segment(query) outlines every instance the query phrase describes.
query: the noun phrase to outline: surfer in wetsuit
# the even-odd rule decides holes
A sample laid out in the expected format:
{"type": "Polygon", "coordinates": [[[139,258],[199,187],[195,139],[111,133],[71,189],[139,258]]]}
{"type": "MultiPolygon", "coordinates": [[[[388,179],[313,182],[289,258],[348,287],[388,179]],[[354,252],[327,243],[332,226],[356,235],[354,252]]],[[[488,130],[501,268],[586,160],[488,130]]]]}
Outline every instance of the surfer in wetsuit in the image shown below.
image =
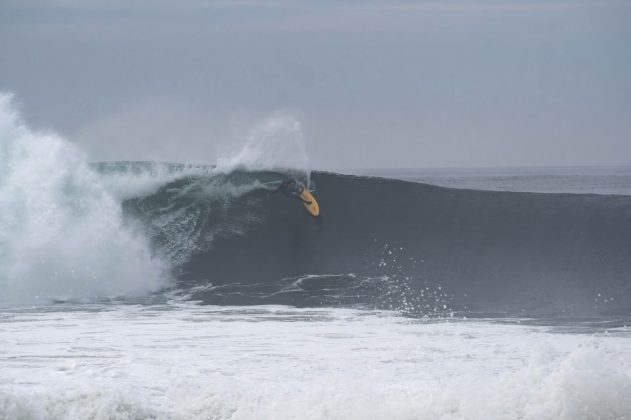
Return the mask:
{"type": "Polygon", "coordinates": [[[282,181],[280,185],[276,189],[270,193],[270,196],[280,191],[284,195],[290,198],[296,198],[300,200],[306,204],[310,205],[312,202],[304,199],[301,195],[305,188],[303,184],[298,181],[291,179],[293,180],[286,180],[282,181]]]}

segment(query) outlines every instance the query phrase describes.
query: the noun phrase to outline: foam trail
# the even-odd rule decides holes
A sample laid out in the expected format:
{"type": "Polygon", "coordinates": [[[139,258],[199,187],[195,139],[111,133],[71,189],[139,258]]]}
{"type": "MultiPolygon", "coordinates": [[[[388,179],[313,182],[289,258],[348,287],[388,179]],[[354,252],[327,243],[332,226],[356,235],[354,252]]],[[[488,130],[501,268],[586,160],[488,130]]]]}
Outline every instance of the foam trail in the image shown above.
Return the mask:
{"type": "Polygon", "coordinates": [[[159,288],[166,283],[165,264],[152,256],[148,242],[124,222],[119,202],[100,184],[98,176],[89,167],[82,152],[57,135],[36,133],[26,126],[11,105],[11,95],[2,94],[0,98],[0,294],[4,304],[43,303],[52,299],[67,299],[85,300],[119,296],[140,295],[159,288]]]}

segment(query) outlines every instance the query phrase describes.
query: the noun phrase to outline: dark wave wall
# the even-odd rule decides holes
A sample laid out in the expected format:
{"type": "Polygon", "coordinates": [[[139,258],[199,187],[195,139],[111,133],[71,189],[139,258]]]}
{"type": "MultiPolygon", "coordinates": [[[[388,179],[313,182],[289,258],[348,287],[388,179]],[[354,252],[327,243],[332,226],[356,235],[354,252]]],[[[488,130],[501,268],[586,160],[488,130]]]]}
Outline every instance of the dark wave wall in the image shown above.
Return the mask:
{"type": "MultiPolygon", "coordinates": [[[[260,217],[260,222],[249,225],[246,231],[237,235],[217,235],[209,246],[193,253],[183,266],[179,278],[185,284],[198,285],[209,281],[214,285],[263,285],[306,275],[354,274],[353,279],[380,276],[405,276],[410,287],[418,291],[429,287],[449,297],[450,308],[459,311],[506,313],[511,315],[540,313],[568,315],[631,313],[631,197],[619,196],[496,192],[452,189],[394,180],[315,173],[312,178],[317,188],[315,194],[323,212],[320,219],[311,218],[301,204],[279,195],[267,198],[268,190],[257,189],[240,198],[238,206],[245,206],[260,217]]],[[[294,295],[290,302],[271,299],[272,303],[306,304],[294,295]]],[[[201,295],[213,303],[213,289],[201,295]]]]}

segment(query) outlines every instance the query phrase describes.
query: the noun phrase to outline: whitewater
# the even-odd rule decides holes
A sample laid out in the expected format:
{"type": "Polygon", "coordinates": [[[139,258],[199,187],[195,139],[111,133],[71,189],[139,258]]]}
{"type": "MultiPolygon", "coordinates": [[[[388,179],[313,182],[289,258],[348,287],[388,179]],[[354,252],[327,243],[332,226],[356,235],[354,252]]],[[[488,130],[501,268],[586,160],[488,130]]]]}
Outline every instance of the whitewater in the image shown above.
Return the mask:
{"type": "Polygon", "coordinates": [[[479,180],[446,172],[435,182],[426,174],[366,173],[351,175],[311,171],[299,121],[279,113],[252,130],[244,145],[212,166],[151,162],[91,162],[77,146],[60,136],[31,129],[23,121],[7,94],[0,96],[0,419],[631,419],[631,198],[621,186],[630,172],[620,168],[611,173],[554,173],[552,178],[524,173],[485,175],[479,180]],[[312,219],[299,205],[268,193],[285,177],[296,177],[311,186],[323,210],[322,219],[312,219]]]}

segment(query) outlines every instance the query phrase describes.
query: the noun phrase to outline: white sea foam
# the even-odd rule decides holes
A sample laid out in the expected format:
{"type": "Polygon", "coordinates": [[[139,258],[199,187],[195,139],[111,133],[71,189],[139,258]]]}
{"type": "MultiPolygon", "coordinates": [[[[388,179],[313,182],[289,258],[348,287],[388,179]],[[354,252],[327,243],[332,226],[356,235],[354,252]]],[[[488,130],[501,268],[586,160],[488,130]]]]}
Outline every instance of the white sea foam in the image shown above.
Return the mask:
{"type": "Polygon", "coordinates": [[[25,125],[12,107],[10,95],[0,95],[0,298],[3,303],[42,303],[52,299],[91,299],[125,295],[139,295],[159,288],[166,283],[165,266],[152,255],[147,241],[122,219],[120,202],[100,184],[99,177],[90,169],[82,152],[74,146],[57,135],[34,132],[25,125]]]}
{"type": "Polygon", "coordinates": [[[0,377],[0,411],[5,418],[122,419],[253,419],[626,419],[631,414],[631,331],[620,330],[595,336],[556,333],[549,328],[476,321],[424,322],[403,318],[392,312],[367,312],[339,309],[296,309],[284,307],[199,307],[185,303],[154,307],[110,306],[96,312],[85,306],[82,311],[3,314],[0,325],[3,330],[0,377]]]}

